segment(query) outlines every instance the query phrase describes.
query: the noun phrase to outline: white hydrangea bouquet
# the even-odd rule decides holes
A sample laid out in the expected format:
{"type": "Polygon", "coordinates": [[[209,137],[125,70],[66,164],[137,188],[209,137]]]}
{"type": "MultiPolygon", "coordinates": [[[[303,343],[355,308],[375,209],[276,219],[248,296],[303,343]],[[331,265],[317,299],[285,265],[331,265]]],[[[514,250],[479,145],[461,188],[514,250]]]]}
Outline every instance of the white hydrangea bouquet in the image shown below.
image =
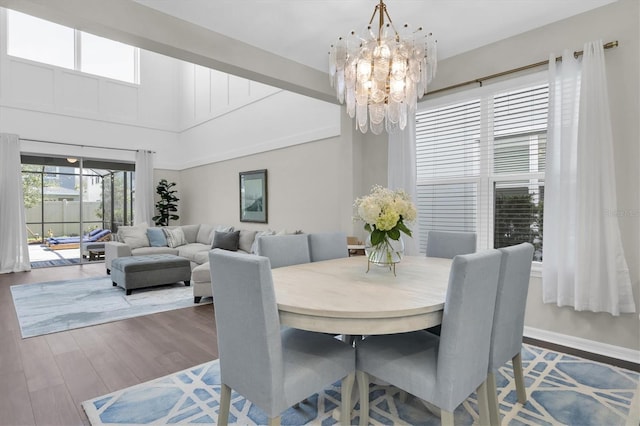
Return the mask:
{"type": "Polygon", "coordinates": [[[369,261],[378,264],[395,264],[401,259],[404,248],[401,238],[401,233],[411,236],[411,231],[404,222],[414,222],[417,215],[416,207],[407,193],[402,190],[392,190],[375,184],[369,195],[356,199],[354,204],[357,209],[357,218],[365,222],[364,229],[370,233],[369,238],[365,247],[369,261]],[[394,244],[393,240],[401,244],[394,244]]]}

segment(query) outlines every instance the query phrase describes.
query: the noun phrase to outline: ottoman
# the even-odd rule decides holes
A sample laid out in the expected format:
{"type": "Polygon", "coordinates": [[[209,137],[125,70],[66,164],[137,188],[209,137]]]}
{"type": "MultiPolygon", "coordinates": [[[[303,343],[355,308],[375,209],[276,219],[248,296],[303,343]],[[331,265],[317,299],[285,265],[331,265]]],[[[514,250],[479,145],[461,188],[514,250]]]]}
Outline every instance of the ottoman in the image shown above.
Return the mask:
{"type": "Polygon", "coordinates": [[[169,254],[155,254],[151,255],[120,257],[112,261],[111,275],[113,286],[119,286],[125,289],[126,295],[130,295],[133,289],[163,285],[183,281],[186,287],[190,285],[191,271],[189,259],[169,254]]]}

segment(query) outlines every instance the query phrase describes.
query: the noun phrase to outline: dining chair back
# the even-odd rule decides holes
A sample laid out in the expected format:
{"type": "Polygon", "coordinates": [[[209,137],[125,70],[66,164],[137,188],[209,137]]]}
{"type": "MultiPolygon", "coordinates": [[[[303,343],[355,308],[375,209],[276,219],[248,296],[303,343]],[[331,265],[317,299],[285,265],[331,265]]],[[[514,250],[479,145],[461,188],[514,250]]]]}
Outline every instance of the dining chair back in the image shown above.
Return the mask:
{"type": "Polygon", "coordinates": [[[522,367],[521,353],[523,338],[524,318],[526,306],[534,248],[529,242],[499,249],[502,253],[500,272],[493,323],[487,381],[490,419],[492,425],[500,424],[495,375],[499,367],[512,360],[518,400],[523,405],[527,400],[522,367]]]}
{"type": "MultiPolygon", "coordinates": [[[[270,420],[270,424],[277,424],[281,413],[292,405],[343,378],[344,393],[342,402],[349,404],[355,369],[355,352],[352,347],[330,336],[291,328],[281,329],[269,259],[265,257],[214,249],[209,254],[211,269],[216,275],[212,282],[213,292],[216,296],[215,316],[221,377],[221,397],[218,424],[226,424],[229,416],[231,388],[241,394],[265,412],[270,420]],[[309,359],[313,359],[313,368],[309,367],[309,359]]],[[[343,410],[347,416],[350,410],[343,410]]]]}
{"type": "Polygon", "coordinates": [[[431,257],[447,258],[452,259],[457,255],[468,254],[476,252],[476,233],[470,232],[435,231],[428,231],[427,238],[426,256],[431,257]]]}
{"type": "Polygon", "coordinates": [[[293,235],[278,235],[262,236],[258,238],[258,254],[269,258],[272,268],[287,266],[298,264],[307,263],[311,261],[310,255],[308,234],[295,234],[293,235]]]}
{"type": "Polygon", "coordinates": [[[343,232],[326,232],[322,233],[312,233],[308,235],[309,241],[310,258],[312,262],[348,257],[347,238],[346,234],[343,232]]]}
{"type": "Polygon", "coordinates": [[[501,254],[498,250],[491,249],[476,253],[456,256],[452,264],[443,315],[441,337],[425,331],[391,335],[369,336],[357,344],[357,374],[360,390],[361,424],[368,424],[368,374],[398,387],[436,406],[441,409],[443,424],[453,424],[453,412],[474,390],[478,392],[481,419],[480,424],[488,422],[485,380],[488,361],[492,323],[498,282],[501,254]]]}

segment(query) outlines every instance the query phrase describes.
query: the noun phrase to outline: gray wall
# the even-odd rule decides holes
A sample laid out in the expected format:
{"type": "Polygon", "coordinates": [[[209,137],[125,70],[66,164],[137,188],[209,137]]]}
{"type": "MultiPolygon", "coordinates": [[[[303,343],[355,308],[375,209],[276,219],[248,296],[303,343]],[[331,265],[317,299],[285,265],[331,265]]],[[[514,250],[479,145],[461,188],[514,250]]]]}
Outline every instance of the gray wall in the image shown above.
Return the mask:
{"type": "MultiPolygon", "coordinates": [[[[362,135],[353,130],[353,125],[342,110],[341,136],[184,170],[179,173],[181,223],[223,223],[246,228],[261,229],[318,231],[338,228],[352,235],[363,236],[362,224],[351,222],[353,199],[366,193],[372,184],[386,184],[387,142],[384,136],[362,135]],[[240,223],[238,217],[238,172],[268,168],[269,190],[269,223],[265,225],[240,223]]],[[[618,205],[611,209],[618,212],[627,261],[630,267],[636,305],[640,307],[640,233],[639,152],[638,105],[639,83],[639,2],[635,0],[622,0],[605,7],[442,61],[432,90],[497,72],[546,59],[551,51],[560,56],[563,49],[581,50],[584,42],[601,38],[605,41],[618,40],[621,47],[606,52],[614,134],[618,205]]],[[[595,342],[598,350],[609,345],[630,349],[623,355],[640,350],[640,324],[637,313],[615,317],[542,304],[540,278],[532,278],[525,322],[531,334],[575,346],[588,341],[595,342]]]]}

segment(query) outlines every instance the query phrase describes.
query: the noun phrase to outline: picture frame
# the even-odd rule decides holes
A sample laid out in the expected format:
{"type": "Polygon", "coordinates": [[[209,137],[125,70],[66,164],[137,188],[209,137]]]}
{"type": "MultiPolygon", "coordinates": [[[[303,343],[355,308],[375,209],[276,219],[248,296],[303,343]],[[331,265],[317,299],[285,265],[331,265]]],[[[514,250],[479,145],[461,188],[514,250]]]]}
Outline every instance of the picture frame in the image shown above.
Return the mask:
{"type": "Polygon", "coordinates": [[[267,169],[240,172],[239,175],[240,222],[268,223],[268,214],[267,169]]]}

